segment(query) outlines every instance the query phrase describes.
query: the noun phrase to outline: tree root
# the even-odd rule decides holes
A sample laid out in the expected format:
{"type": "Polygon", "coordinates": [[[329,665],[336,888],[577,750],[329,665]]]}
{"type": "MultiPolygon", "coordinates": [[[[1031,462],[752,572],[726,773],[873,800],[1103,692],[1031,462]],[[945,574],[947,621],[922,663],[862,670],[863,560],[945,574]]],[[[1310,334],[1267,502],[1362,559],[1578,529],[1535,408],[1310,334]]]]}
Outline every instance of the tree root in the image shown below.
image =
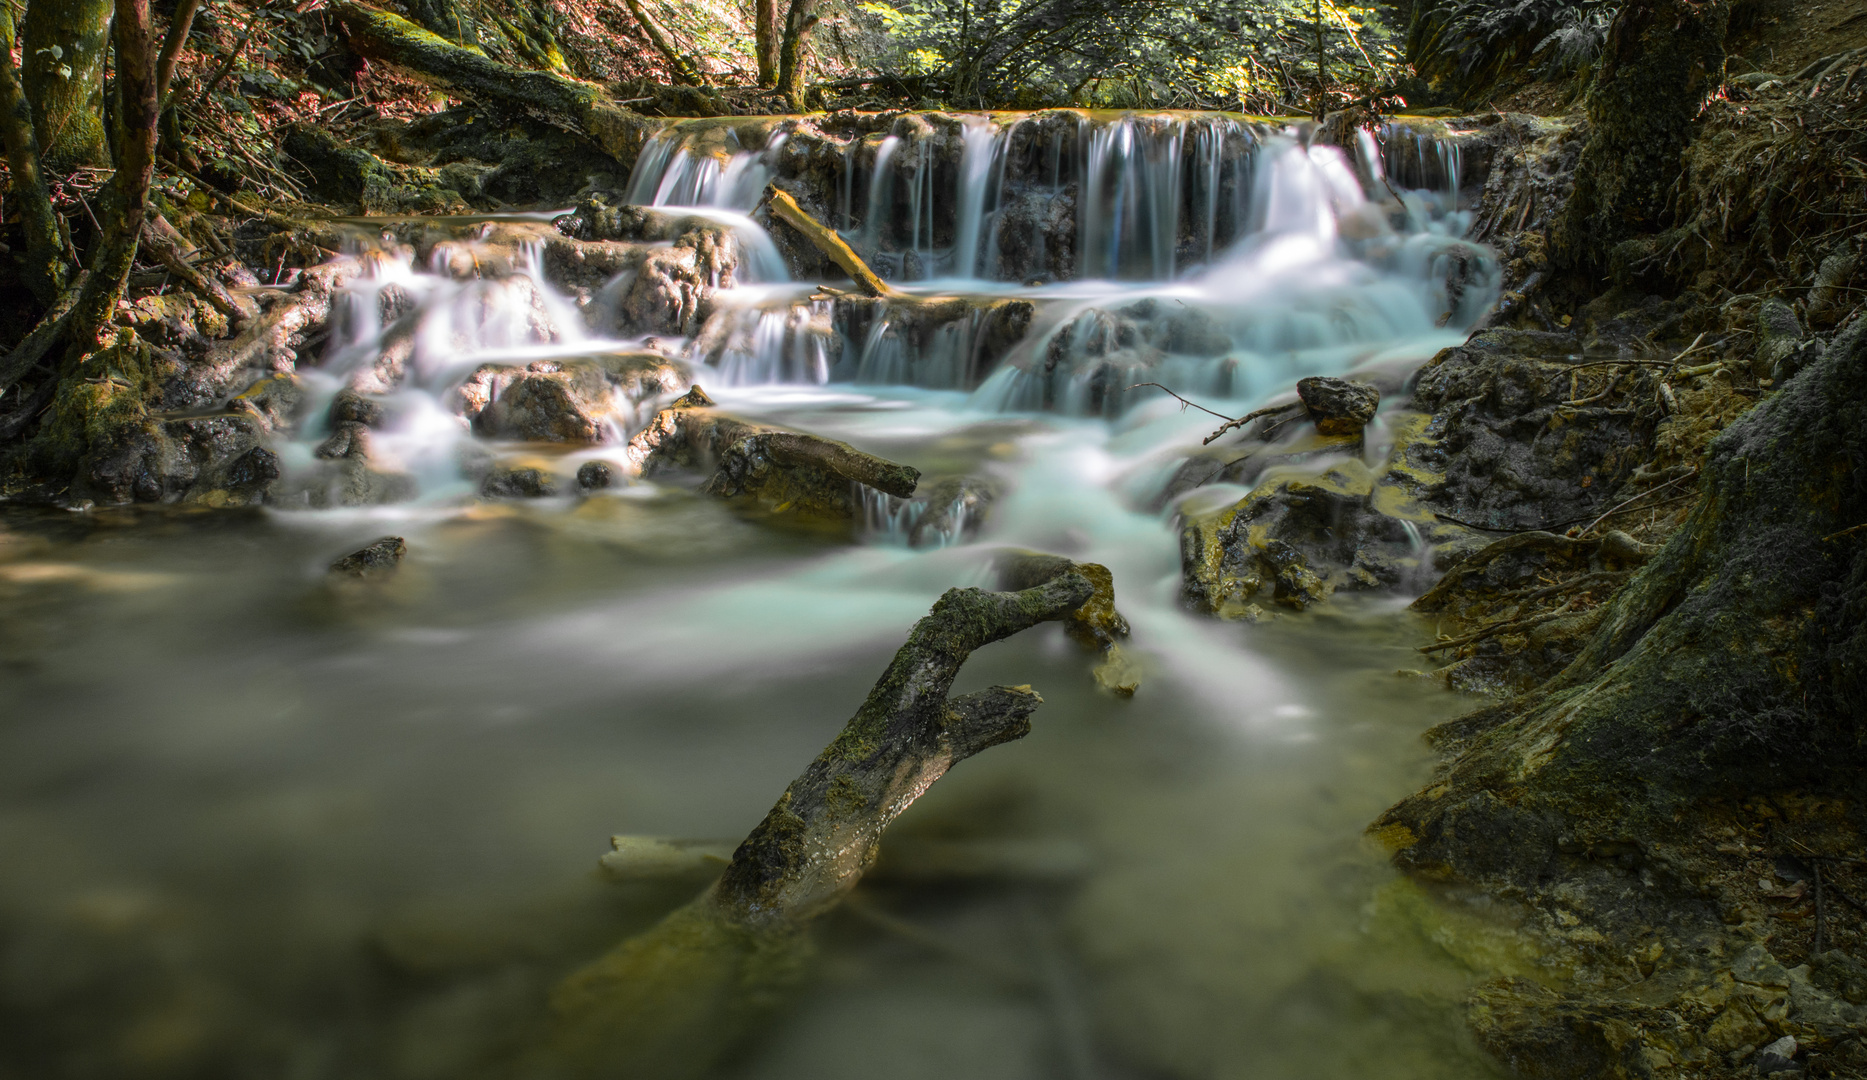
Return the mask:
{"type": "Polygon", "coordinates": [[[553,993],[551,1026],[538,1046],[514,1064],[516,1075],[531,1078],[652,1077],[677,1080],[700,1075],[735,1045],[800,980],[809,951],[807,924],[839,904],[875,861],[885,827],[955,764],[979,751],[1026,735],[1040,697],[1028,687],[998,686],[952,699],[946,696],[963,662],[975,650],[1037,624],[1067,617],[1093,598],[1096,588],[1080,573],[1065,573],[1024,592],[949,589],[917,625],[855,715],[736,850],[721,877],[696,899],[563,981],[553,993]]]}

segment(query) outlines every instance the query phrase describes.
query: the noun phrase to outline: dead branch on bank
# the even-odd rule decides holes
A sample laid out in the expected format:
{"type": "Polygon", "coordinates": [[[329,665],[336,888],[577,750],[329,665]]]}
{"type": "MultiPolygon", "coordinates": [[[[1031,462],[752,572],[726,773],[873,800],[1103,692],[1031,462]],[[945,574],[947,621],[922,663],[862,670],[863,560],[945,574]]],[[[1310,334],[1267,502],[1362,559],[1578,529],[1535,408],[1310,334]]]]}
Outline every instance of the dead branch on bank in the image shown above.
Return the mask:
{"type": "Polygon", "coordinates": [[[947,697],[954,679],[971,652],[1042,622],[1068,617],[1093,597],[1096,588],[1081,574],[1068,572],[1023,592],[950,589],[918,623],[848,725],[786,790],[771,811],[735,851],[722,876],[694,900],[565,980],[552,995],[552,1024],[541,1044],[516,1063],[520,1077],[588,1078],[639,1075],[678,1080],[702,1075],[766,1014],[800,978],[808,950],[807,925],[839,904],[876,860],[884,828],[956,763],[992,746],[1024,736],[1041,698],[1027,686],[998,686],[958,697],[947,697]]]}
{"type": "Polygon", "coordinates": [[[903,295],[879,277],[835,231],[823,225],[803,209],[792,196],[774,185],[767,188],[767,200],[774,214],[799,232],[854,281],[866,295],[880,299],[903,295]]]}

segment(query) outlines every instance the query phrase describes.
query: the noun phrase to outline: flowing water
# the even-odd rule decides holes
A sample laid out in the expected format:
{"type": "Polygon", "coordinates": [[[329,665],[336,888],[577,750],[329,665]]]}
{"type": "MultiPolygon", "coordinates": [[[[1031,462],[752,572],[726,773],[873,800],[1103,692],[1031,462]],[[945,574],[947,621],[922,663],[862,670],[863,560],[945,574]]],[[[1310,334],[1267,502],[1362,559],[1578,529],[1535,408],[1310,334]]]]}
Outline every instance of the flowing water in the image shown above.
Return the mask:
{"type": "MultiPolygon", "coordinates": [[[[870,495],[855,535],[785,524],[647,479],[581,497],[488,502],[472,496],[474,455],[524,454],[563,475],[616,451],[653,404],[618,409],[606,444],[557,455],[475,439],[453,411],[459,382],[482,363],[638,349],[644,342],[599,329],[537,274],[461,283],[390,257],[352,288],[323,363],[301,377],[323,401],[383,355],[382,289],[410,296],[419,325],[376,452],[415,478],[413,502],[349,510],[0,512],[0,1070],[0,1076],[456,1077],[526,1029],[551,982],[697,889],[616,884],[593,870],[612,832],[734,841],[840,727],[915,620],[946,587],[988,583],[992,550],[1015,544],[1109,565],[1145,682],[1131,701],[1098,694],[1077,648],[1048,626],[977,653],[956,689],[1029,682],[1046,697],[1032,736],[964,763],[900,820],[890,838],[972,851],[972,864],[889,863],[822,927],[814,980],[723,1077],[1332,1077],[1404,1080],[1494,1075],[1462,1031],[1457,1002],[1503,939],[1483,920],[1440,915],[1360,837],[1366,823],[1428,773],[1419,732],[1469,704],[1412,677],[1423,629],[1389,596],[1250,625],[1195,616],[1180,606],[1176,506],[1158,497],[1174,468],[1216,422],[1132,381],[1157,381],[1236,416],[1312,374],[1405,370],[1453,341],[1491,299],[1483,265],[1462,291],[1446,283],[1463,228],[1456,157],[1367,139],[1355,156],[1239,120],[1086,118],[1067,146],[1020,146],[1018,119],[971,122],[956,169],[940,172],[930,143],[903,129],[846,148],[834,226],[913,295],[1031,300],[1029,331],[991,370],[979,370],[978,319],[914,340],[885,314],[853,341],[784,266],[748,211],[782,163],[787,134],[721,154],[694,152],[675,135],[649,144],[629,189],[632,202],[705,208],[740,238],[741,280],[716,302],[746,329],[723,353],[667,341],[726,411],[843,440],[936,476],[982,478],[998,498],[949,508],[870,495]],[[1044,184],[1075,193],[1077,276],[1032,284],[997,279],[1015,201],[1044,198],[1044,184]],[[406,565],[380,588],[333,588],[322,579],[330,560],[388,532],[408,539],[406,565]]],[[[325,431],[315,423],[281,455],[302,472],[325,431]]]]}

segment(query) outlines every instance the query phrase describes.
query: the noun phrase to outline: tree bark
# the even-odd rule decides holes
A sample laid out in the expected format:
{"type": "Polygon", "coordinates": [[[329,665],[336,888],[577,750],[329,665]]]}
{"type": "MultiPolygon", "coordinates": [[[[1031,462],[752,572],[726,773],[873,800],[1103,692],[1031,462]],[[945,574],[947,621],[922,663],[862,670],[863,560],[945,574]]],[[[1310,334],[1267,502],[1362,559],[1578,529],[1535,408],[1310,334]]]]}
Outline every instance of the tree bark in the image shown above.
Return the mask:
{"type": "Polygon", "coordinates": [[[790,0],[787,11],[780,47],[777,87],[789,100],[793,109],[802,109],[801,96],[806,65],[809,36],[818,21],[817,9],[820,0],[790,0]]]}
{"type": "Polygon", "coordinates": [[[33,107],[35,132],[46,169],[60,173],[78,166],[108,166],[110,157],[103,122],[104,75],[113,0],[30,0],[22,23],[23,90],[33,107]]]}
{"type": "Polygon", "coordinates": [[[514,1071],[526,1078],[654,1077],[658,1080],[684,1080],[706,1073],[799,981],[809,949],[806,927],[845,897],[875,860],[885,827],[955,764],[982,750],[1026,735],[1041,698],[1028,687],[999,686],[951,699],[947,692],[972,651],[1045,621],[1067,617],[1093,595],[1093,585],[1078,573],[1066,573],[1020,593],[950,589],[918,623],[855,715],[736,850],[722,876],[697,899],[565,980],[552,995],[553,1023],[547,1039],[514,1071]]]}
{"type": "Polygon", "coordinates": [[[769,89],[778,85],[780,49],[779,0],[754,0],[755,18],[755,47],[759,86],[769,89]]]}
{"type": "Polygon", "coordinates": [[[708,84],[706,77],[691,60],[681,51],[647,12],[640,0],[624,0],[638,24],[667,63],[676,81],[686,85],[703,86],[708,84]]]}
{"type": "Polygon", "coordinates": [[[774,215],[793,227],[850,277],[866,295],[880,298],[903,295],[877,275],[871,269],[836,232],[823,225],[801,208],[791,195],[773,185],[768,188],[768,201],[774,215]]]}
{"type": "Polygon", "coordinates": [[[117,110],[118,124],[116,169],[109,189],[108,215],[103,225],[104,233],[91,266],[89,276],[73,310],[68,333],[74,344],[73,354],[84,354],[97,346],[97,336],[108,321],[127,284],[142,231],[154,166],[158,102],[149,0],[116,0],[114,31],[118,95],[117,110]]]}
{"type": "Polygon", "coordinates": [[[1682,170],[1681,155],[1690,139],[1693,120],[1722,78],[1724,38],[1729,20],[1728,0],[1632,0],[1614,18],[1586,104],[1590,133],[1575,170],[1576,185],[1554,237],[1557,260],[1594,276],[1608,271],[1613,246],[1635,235],[1659,230],[1669,192],[1682,170]]]}
{"type": "Polygon", "coordinates": [[[22,89],[11,51],[15,36],[11,9],[0,3],[0,134],[3,138],[11,175],[11,195],[20,209],[25,239],[23,277],[36,299],[49,306],[56,302],[64,291],[70,269],[65,258],[63,233],[40,169],[40,152],[33,119],[33,110],[22,89]]]}

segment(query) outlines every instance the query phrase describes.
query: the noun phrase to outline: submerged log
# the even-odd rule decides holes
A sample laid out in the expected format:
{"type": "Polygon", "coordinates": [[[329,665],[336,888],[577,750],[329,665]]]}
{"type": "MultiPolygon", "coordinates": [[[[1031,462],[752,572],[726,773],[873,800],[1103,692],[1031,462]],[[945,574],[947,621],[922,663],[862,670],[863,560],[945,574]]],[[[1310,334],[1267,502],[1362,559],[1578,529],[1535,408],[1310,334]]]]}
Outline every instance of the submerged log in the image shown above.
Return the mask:
{"type": "Polygon", "coordinates": [[[1068,617],[1093,598],[1096,589],[1082,574],[1071,572],[1019,593],[952,588],[921,619],[847,726],[787,789],[767,816],[737,848],[721,877],[699,897],[564,981],[553,994],[551,1028],[540,1046],[518,1063],[517,1075],[528,1078],[649,1077],[676,1080],[703,1074],[796,984],[809,953],[808,923],[836,906],[876,860],[883,829],[956,763],[980,751],[1024,736],[1041,698],[1027,686],[998,686],[956,698],[946,696],[970,652],[1045,621],[1068,617]]]}
{"type": "Polygon", "coordinates": [[[850,484],[859,484],[903,499],[913,495],[920,472],[834,440],[740,420],[719,412],[698,386],[661,411],[630,442],[624,454],[643,475],[675,469],[713,470],[701,490],[725,499],[747,495],[774,512],[793,510],[835,517],[852,517],[857,509],[851,499],[850,484]]]}

